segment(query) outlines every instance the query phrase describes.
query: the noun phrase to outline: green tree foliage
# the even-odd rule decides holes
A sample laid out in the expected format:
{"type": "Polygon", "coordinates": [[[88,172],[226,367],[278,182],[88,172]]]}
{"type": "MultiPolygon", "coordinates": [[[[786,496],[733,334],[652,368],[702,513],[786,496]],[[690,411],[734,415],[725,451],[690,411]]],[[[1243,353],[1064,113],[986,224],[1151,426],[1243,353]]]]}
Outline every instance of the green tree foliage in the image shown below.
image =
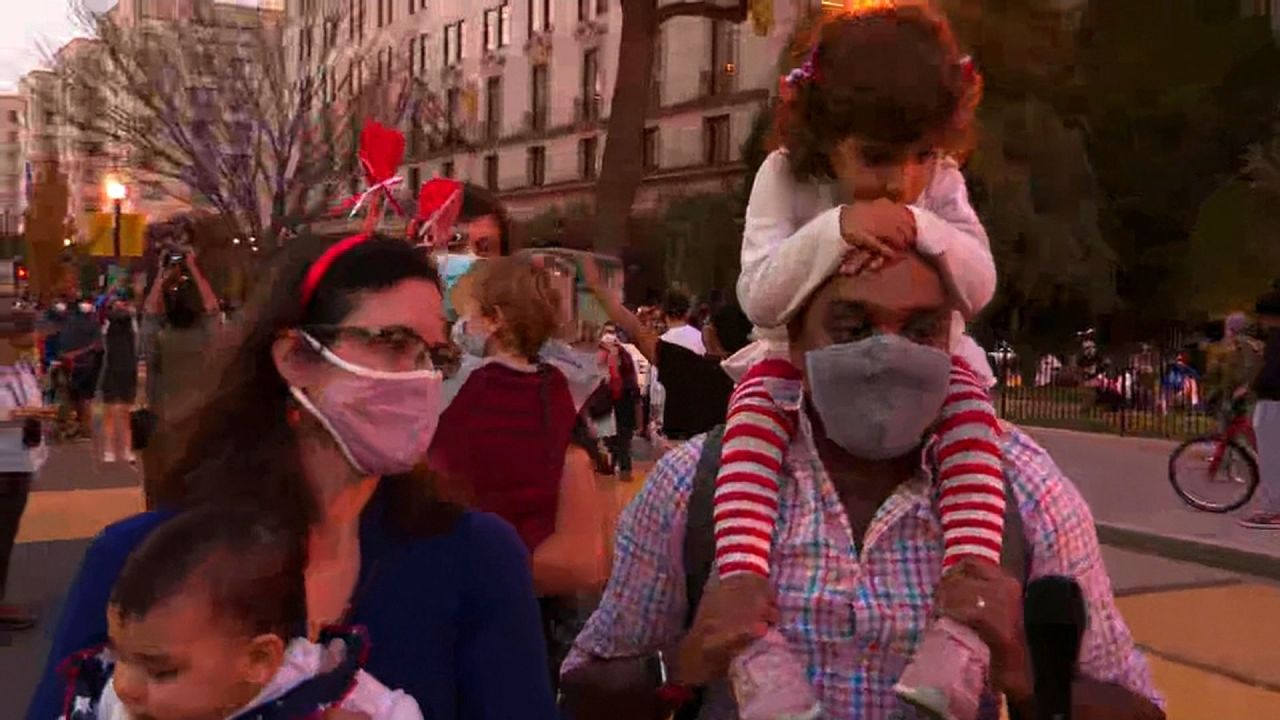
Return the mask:
{"type": "Polygon", "coordinates": [[[1280,54],[1265,18],[1241,18],[1236,3],[1195,0],[1131,0],[1121,3],[1091,3],[1085,19],[1081,52],[1082,75],[1077,99],[1091,131],[1090,148],[1105,195],[1106,231],[1123,264],[1120,287],[1131,311],[1149,316],[1180,308],[1184,316],[1205,312],[1187,300],[1201,290],[1183,284],[1193,277],[1210,284],[1229,284],[1234,277],[1209,277],[1210,268],[1193,264],[1204,256],[1193,248],[1193,229],[1222,243],[1214,254],[1248,256],[1250,238],[1205,228],[1220,227],[1218,207],[1202,207],[1209,199],[1216,203],[1237,202],[1232,185],[1240,173],[1246,149],[1267,136],[1280,96],[1280,54]],[[1213,197],[1222,188],[1226,195],[1213,197]]]}
{"type": "Polygon", "coordinates": [[[1183,313],[1202,312],[1217,316],[1251,308],[1256,298],[1268,290],[1280,270],[1280,233],[1275,229],[1279,213],[1264,194],[1242,182],[1236,182],[1221,187],[1202,204],[1187,245],[1185,261],[1178,266],[1177,286],[1186,289],[1180,299],[1183,313]]]}
{"type": "Polygon", "coordinates": [[[988,312],[994,326],[1014,333],[1068,307],[1085,313],[1087,317],[1111,311],[1116,301],[1114,279],[1115,257],[1099,229],[1097,189],[1080,131],[1066,126],[1051,105],[1030,98],[1018,99],[998,96],[983,109],[981,142],[967,169],[973,201],[988,231],[999,274],[998,296],[988,312]]]}
{"type": "Polygon", "coordinates": [[[696,295],[703,296],[714,288],[733,294],[740,268],[739,262],[742,230],[740,199],[733,194],[717,193],[696,195],[679,198],[668,206],[661,225],[661,234],[665,242],[665,274],[668,284],[678,286],[696,295]]]}

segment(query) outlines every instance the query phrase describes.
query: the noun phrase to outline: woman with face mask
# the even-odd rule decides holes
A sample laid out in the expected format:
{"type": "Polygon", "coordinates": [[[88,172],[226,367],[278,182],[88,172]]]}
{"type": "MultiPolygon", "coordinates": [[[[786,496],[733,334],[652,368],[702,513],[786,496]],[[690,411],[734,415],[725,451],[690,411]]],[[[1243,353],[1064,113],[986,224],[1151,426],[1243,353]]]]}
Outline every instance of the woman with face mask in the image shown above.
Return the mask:
{"type": "Polygon", "coordinates": [[[565,616],[563,599],[583,590],[596,590],[604,581],[603,515],[590,458],[580,446],[570,444],[578,414],[564,373],[539,358],[539,351],[559,326],[558,300],[546,271],[525,258],[495,258],[477,268],[472,284],[462,346],[483,352],[482,364],[471,372],[444,414],[429,456],[429,464],[468,492],[475,507],[496,513],[513,524],[532,555],[533,581],[543,601],[544,618],[565,616]]]}
{"type": "Polygon", "coordinates": [[[106,528],[88,549],[85,562],[70,589],[45,673],[27,717],[41,719],[60,716],[63,685],[54,669],[69,652],[106,642],[106,597],[128,554],[163,520],[183,508],[239,501],[270,510],[308,539],[307,610],[310,636],[326,625],[363,625],[371,646],[365,668],[388,686],[413,695],[427,717],[452,719],[553,718],[555,712],[527,554],[515,532],[499,518],[446,503],[434,494],[433,476],[418,466],[439,426],[442,376],[437,368],[449,353],[438,274],[426,255],[399,240],[355,235],[335,243],[294,240],[273,276],[262,281],[263,295],[247,311],[241,337],[229,347],[215,392],[201,404],[183,454],[164,468],[159,495],[162,510],[144,513],[106,528]]]}

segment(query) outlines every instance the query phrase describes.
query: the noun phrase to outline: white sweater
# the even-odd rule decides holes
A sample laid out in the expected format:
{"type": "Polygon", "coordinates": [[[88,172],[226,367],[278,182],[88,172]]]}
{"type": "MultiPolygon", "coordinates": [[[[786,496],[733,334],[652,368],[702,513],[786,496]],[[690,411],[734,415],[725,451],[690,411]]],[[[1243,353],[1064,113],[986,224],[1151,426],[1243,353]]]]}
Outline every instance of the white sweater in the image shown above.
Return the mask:
{"type": "MultiPolygon", "coordinates": [[[[834,185],[796,182],[784,149],[769,154],[757,173],[746,212],[738,295],[744,311],[759,328],[774,328],[784,325],[818,287],[836,272],[850,249],[840,231],[840,208],[834,199],[834,185]]],[[[917,203],[910,206],[917,224],[917,249],[924,255],[937,258],[945,279],[960,304],[960,311],[966,319],[972,318],[995,295],[996,273],[986,232],[969,202],[963,177],[953,159],[941,160],[933,178],[917,203]]]]}
{"type": "MultiPolygon", "coordinates": [[[[232,717],[281,697],[298,685],[331,667],[339,658],[323,646],[298,637],[291,641],[287,649],[284,662],[272,680],[249,705],[234,713],[232,717]]],[[[367,714],[372,720],[424,720],[416,699],[401,691],[390,689],[361,669],[357,672],[355,687],[341,705],[341,709],[367,714]]],[[[99,704],[98,717],[102,720],[131,720],[131,715],[117,697],[113,681],[104,690],[99,704]]]]}
{"type": "MultiPolygon", "coordinates": [[[[800,183],[793,177],[785,150],[774,150],[757,171],[746,213],[738,291],[740,306],[756,326],[761,340],[725,362],[726,371],[737,379],[756,361],[769,356],[785,355],[786,335],[784,326],[818,288],[838,270],[850,249],[840,230],[840,209],[833,184],[800,183]]],[[[941,159],[930,183],[917,202],[909,206],[917,226],[916,248],[924,255],[935,258],[949,289],[960,304],[952,325],[952,351],[962,355],[988,385],[995,381],[984,351],[964,333],[964,325],[992,299],[996,285],[996,272],[986,232],[969,202],[964,179],[954,159],[941,159]]]]}

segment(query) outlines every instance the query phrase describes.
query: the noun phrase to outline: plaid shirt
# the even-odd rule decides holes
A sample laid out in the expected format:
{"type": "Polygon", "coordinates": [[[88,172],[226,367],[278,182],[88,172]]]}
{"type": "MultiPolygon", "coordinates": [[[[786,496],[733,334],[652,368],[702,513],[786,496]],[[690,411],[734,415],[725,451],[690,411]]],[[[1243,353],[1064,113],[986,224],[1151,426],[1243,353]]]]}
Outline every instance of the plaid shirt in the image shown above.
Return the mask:
{"type": "MultiPolygon", "coordinates": [[[[845,511],[815,452],[808,423],[804,422],[790,449],[782,485],[771,582],[776,591],[782,617],[780,629],[804,664],[824,707],[824,717],[881,720],[917,717],[893,693],[893,687],[916,650],[929,617],[941,571],[943,545],[929,469],[899,488],[875,514],[860,550],[855,546],[845,511]]],[[[601,604],[586,626],[564,666],[566,671],[593,658],[619,658],[645,655],[674,645],[682,634],[687,605],[682,557],[688,499],[702,445],[699,437],[665,456],[618,523],[614,571],[601,604]]],[[[1145,663],[1117,609],[1088,505],[1043,449],[1018,429],[1009,426],[1001,442],[1006,474],[1024,520],[1032,578],[1059,574],[1076,578],[1084,592],[1090,619],[1080,657],[1081,673],[1093,679],[1115,683],[1162,704],[1145,663]]],[[[701,718],[718,720],[737,717],[727,686],[711,687],[701,718]]],[[[982,720],[996,719],[995,703],[988,703],[982,720]]]]}

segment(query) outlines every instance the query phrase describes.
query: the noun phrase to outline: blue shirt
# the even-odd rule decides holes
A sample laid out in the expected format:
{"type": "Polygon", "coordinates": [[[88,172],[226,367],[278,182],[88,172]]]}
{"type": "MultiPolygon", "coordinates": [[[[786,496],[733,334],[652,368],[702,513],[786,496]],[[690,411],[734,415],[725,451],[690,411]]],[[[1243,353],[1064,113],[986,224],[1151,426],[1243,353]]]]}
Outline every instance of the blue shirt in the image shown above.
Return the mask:
{"type": "MultiPolygon", "coordinates": [[[[543,636],[526,550],[513,529],[499,518],[486,513],[466,512],[449,533],[421,539],[399,537],[386,519],[388,497],[381,486],[360,517],[361,566],[350,622],[367,627],[372,646],[365,669],[382,683],[412,695],[430,720],[551,720],[556,717],[543,636]]],[[[61,715],[66,686],[56,669],[63,659],[78,651],[107,641],[106,611],[111,589],[129,553],[172,513],[150,512],[137,515],[106,528],[89,547],[67,597],[41,681],[26,716],[28,720],[53,720],[61,715]]]]}

